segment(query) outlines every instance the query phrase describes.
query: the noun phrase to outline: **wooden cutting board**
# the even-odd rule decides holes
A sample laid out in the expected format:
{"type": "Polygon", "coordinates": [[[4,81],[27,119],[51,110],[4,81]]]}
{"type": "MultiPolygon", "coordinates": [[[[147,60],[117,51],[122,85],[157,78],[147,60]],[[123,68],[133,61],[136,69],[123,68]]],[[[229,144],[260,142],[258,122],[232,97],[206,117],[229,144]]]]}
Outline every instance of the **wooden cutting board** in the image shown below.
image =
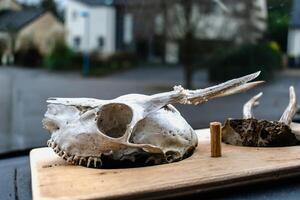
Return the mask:
{"type": "Polygon", "coordinates": [[[30,154],[33,198],[36,200],[41,199],[121,199],[150,199],[180,195],[205,191],[261,181],[278,179],[278,178],[296,175],[300,174],[300,146],[276,148],[266,148],[240,147],[222,144],[223,157],[217,158],[210,158],[209,129],[197,130],[199,138],[199,144],[194,154],[190,157],[182,161],[170,164],[160,165],[148,167],[121,169],[92,169],[79,166],[69,165],[49,148],[40,148],[32,150],[30,154]]]}

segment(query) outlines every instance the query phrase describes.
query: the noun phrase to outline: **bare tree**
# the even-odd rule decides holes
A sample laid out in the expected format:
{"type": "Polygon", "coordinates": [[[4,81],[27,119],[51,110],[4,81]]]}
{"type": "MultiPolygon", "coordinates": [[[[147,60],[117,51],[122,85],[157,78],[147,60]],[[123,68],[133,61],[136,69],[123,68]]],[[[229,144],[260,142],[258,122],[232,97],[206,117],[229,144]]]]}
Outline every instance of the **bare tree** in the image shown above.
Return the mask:
{"type": "Polygon", "coordinates": [[[183,66],[185,85],[186,88],[192,88],[193,66],[194,59],[196,55],[195,48],[197,38],[197,34],[199,23],[202,17],[212,10],[212,4],[210,0],[173,0],[162,0],[163,7],[161,7],[164,14],[164,18],[165,22],[164,26],[165,30],[164,32],[166,41],[169,40],[174,40],[178,42],[180,49],[180,61],[183,66]]]}
{"type": "MultiPolygon", "coordinates": [[[[258,9],[254,1],[244,0],[151,0],[143,1],[139,0],[139,9],[132,9],[137,11],[135,19],[140,20],[139,26],[150,39],[155,34],[154,29],[155,24],[153,21],[157,15],[161,15],[164,19],[162,36],[165,41],[173,41],[179,44],[180,56],[180,61],[183,67],[185,84],[186,88],[192,88],[193,67],[194,61],[197,56],[201,56],[195,50],[197,46],[201,45],[200,41],[209,37],[227,40],[234,40],[239,37],[240,42],[251,43],[257,39],[257,33],[263,32],[257,25],[257,20],[265,20],[260,18],[256,19],[253,17],[258,9]],[[218,22],[215,21],[215,16],[219,14],[218,22]],[[214,30],[214,33],[210,33],[206,30],[214,30]],[[236,9],[237,5],[240,5],[240,9],[236,9]]],[[[137,2],[131,5],[137,6],[137,2]]]]}

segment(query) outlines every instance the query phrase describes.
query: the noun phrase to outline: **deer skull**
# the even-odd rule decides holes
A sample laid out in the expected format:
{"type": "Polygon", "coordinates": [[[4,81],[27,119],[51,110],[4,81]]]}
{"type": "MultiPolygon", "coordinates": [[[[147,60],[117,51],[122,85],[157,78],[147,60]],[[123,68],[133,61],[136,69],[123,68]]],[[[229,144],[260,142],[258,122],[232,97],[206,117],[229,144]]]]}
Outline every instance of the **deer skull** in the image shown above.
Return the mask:
{"type": "Polygon", "coordinates": [[[279,121],[275,121],[261,120],[255,119],[252,111],[254,106],[257,106],[259,103],[259,99],[262,95],[262,93],[257,94],[244,104],[243,113],[243,119],[228,119],[225,123],[223,130],[223,134],[222,138],[224,142],[229,144],[241,146],[268,147],[292,146],[299,144],[300,139],[300,135],[298,131],[293,131],[291,124],[292,124],[292,120],[297,110],[296,94],[293,86],[291,86],[289,90],[290,96],[290,101],[287,107],[281,117],[279,121]]]}
{"type": "Polygon", "coordinates": [[[259,72],[239,78],[231,80],[215,86],[204,89],[194,90],[186,90],[179,86],[175,86],[173,91],[147,96],[148,95],[132,94],[124,95],[112,100],[102,100],[87,98],[49,98],[47,101],[49,105],[43,121],[43,125],[51,134],[51,138],[47,144],[61,157],[74,164],[97,168],[102,166],[102,161],[107,158],[118,161],[127,160],[134,162],[142,158],[147,163],[151,161],[153,164],[168,163],[181,160],[192,154],[198,142],[197,136],[191,127],[171,104],[179,103],[182,104],[197,104],[205,102],[213,98],[224,96],[243,91],[258,85],[261,81],[246,83],[258,76],[259,72]]]}

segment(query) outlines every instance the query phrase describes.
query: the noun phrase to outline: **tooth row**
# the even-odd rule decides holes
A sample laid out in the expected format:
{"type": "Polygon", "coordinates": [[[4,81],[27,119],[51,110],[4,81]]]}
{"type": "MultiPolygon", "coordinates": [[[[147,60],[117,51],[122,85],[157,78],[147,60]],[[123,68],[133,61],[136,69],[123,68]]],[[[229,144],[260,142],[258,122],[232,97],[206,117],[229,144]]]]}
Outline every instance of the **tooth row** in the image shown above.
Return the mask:
{"type": "Polygon", "coordinates": [[[48,147],[54,148],[53,149],[57,147],[57,144],[52,140],[48,140],[47,143],[48,147]]]}
{"type": "Polygon", "coordinates": [[[88,157],[69,155],[64,151],[60,149],[58,145],[52,140],[51,139],[47,141],[47,145],[52,148],[57,155],[61,157],[68,162],[73,164],[78,165],[89,167],[93,167],[95,168],[100,167],[102,166],[102,162],[100,158],[101,157],[91,157],[93,156],[88,157]]]}

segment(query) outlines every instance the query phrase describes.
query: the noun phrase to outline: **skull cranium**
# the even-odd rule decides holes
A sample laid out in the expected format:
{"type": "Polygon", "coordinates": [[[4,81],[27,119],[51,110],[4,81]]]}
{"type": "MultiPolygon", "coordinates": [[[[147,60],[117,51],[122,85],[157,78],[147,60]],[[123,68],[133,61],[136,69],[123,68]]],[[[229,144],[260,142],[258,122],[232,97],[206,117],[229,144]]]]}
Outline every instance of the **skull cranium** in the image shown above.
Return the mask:
{"type": "Polygon", "coordinates": [[[194,90],[186,90],[179,86],[175,86],[173,91],[148,96],[146,95],[132,94],[121,96],[112,100],[102,100],[87,98],[52,98],[48,99],[48,108],[43,121],[44,128],[50,131],[52,137],[48,142],[48,146],[52,147],[57,154],[69,162],[90,167],[101,167],[104,159],[118,160],[116,161],[126,160],[135,161],[139,159],[146,163],[150,161],[155,164],[168,163],[180,160],[192,154],[197,145],[198,141],[197,136],[191,127],[171,104],[177,103],[184,104],[197,104],[205,102],[213,98],[224,96],[243,91],[258,85],[261,81],[246,83],[258,76],[259,72],[239,78],[231,80],[215,86],[204,89],[194,90]]]}

